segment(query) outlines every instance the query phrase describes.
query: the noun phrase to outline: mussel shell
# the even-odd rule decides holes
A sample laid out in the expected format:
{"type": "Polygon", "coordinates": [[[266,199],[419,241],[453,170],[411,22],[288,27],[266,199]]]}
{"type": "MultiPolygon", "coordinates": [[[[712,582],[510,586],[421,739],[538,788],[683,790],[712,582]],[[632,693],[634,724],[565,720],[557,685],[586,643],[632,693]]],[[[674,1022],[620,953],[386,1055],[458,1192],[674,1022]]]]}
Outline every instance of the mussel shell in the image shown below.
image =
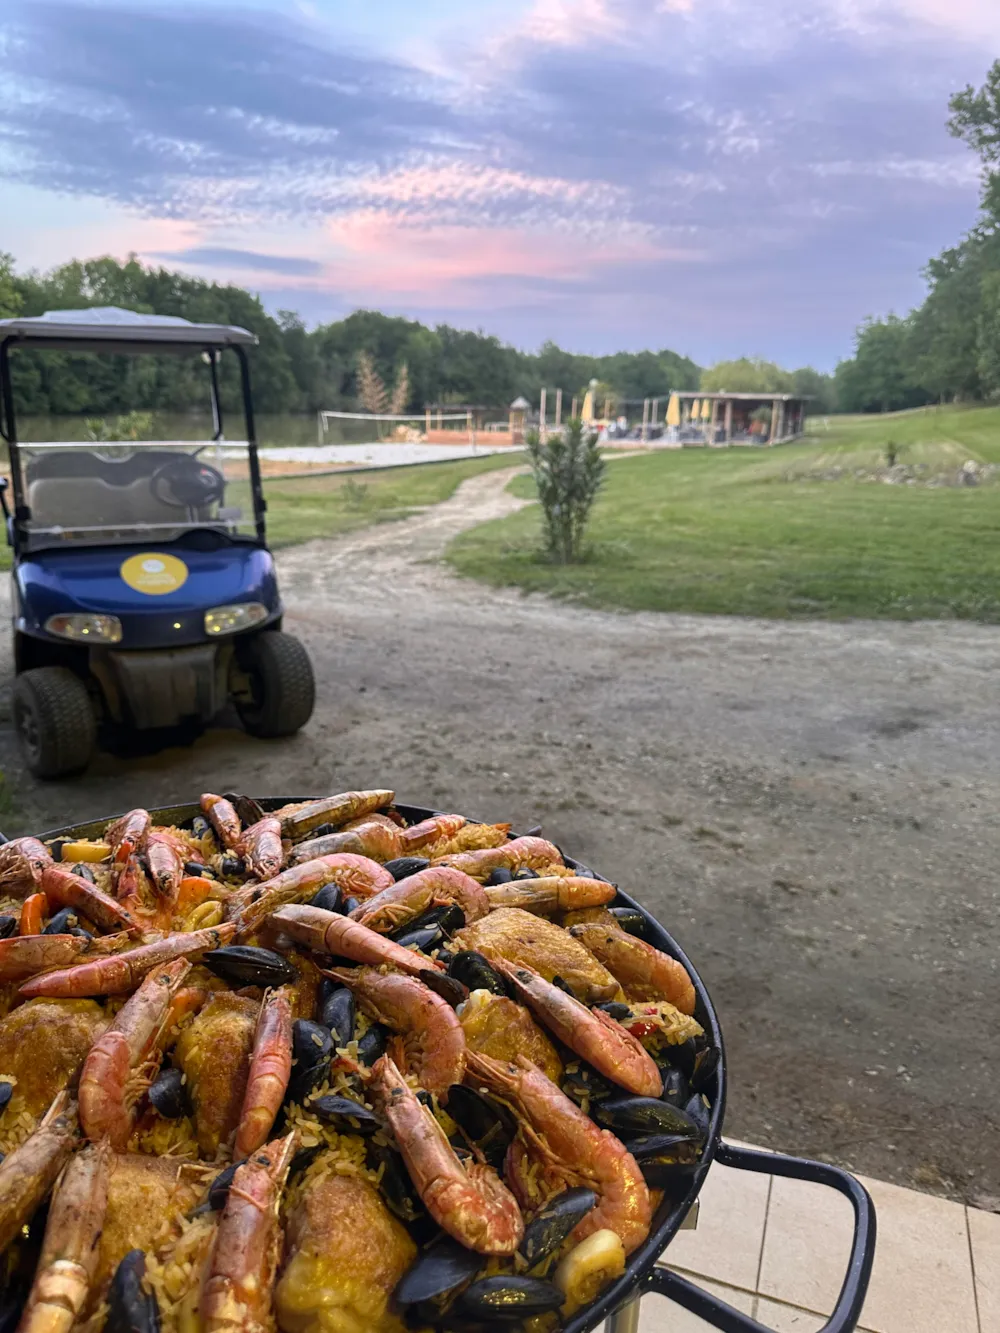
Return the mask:
{"type": "Polygon", "coordinates": [[[663,1076],[663,1091],[660,1098],[675,1106],[683,1108],[689,1099],[691,1094],[688,1080],[685,1075],[680,1069],[669,1067],[661,1067],[661,1072],[663,1076]]]}
{"type": "Polygon", "coordinates": [[[694,1071],[695,1062],[698,1054],[699,1048],[694,1038],[690,1038],[686,1041],[676,1045],[670,1045],[663,1053],[673,1066],[680,1069],[690,1079],[694,1071]]]}
{"type": "Polygon", "coordinates": [[[297,969],[286,959],[273,951],[254,946],[240,945],[230,945],[205,953],[202,958],[202,963],[223,980],[262,987],[267,987],[287,984],[296,980],[298,976],[297,969]]]}
{"type": "Polygon", "coordinates": [[[103,1327],[105,1333],[159,1333],[160,1327],[159,1309],[155,1293],[145,1291],[142,1284],[146,1266],[144,1251],[135,1249],[125,1255],[119,1264],[107,1293],[108,1313],[103,1327]]]}
{"type": "Polygon", "coordinates": [[[557,974],[552,977],[552,984],[573,998],[577,998],[573,988],[559,975],[557,974]]]}
{"type": "Polygon", "coordinates": [[[463,983],[470,991],[484,989],[501,996],[508,996],[509,992],[505,981],[491,965],[483,954],[473,950],[464,950],[455,954],[448,970],[450,975],[463,983]]]}
{"type": "Polygon", "coordinates": [[[211,826],[207,820],[203,815],[198,814],[194,816],[191,822],[191,832],[194,838],[201,840],[206,836],[213,833],[211,826]]]}
{"type": "Polygon", "coordinates": [[[341,910],[344,915],[349,915],[360,906],[361,900],[352,895],[344,899],[341,910]]]}
{"type": "Polygon", "coordinates": [[[403,1223],[411,1224],[426,1216],[424,1207],[413,1186],[401,1155],[392,1149],[369,1140],[367,1151],[369,1165],[375,1168],[382,1165],[383,1169],[379,1183],[379,1189],[387,1206],[403,1223]]]}
{"type": "Polygon", "coordinates": [[[611,1130],[620,1138],[627,1139],[650,1134],[673,1134],[699,1139],[704,1136],[698,1124],[685,1112],[665,1101],[650,1097],[613,1097],[596,1103],[591,1116],[597,1123],[611,1130]]]}
{"type": "Polygon", "coordinates": [[[551,1199],[526,1226],[519,1252],[531,1268],[540,1263],[559,1248],[573,1229],[597,1204],[597,1194],[592,1190],[582,1187],[567,1190],[551,1199]]]}
{"type": "Polygon", "coordinates": [[[706,1047],[697,1051],[694,1061],[694,1065],[690,1078],[690,1085],[693,1092],[703,1092],[713,1080],[719,1065],[722,1053],[718,1047],[706,1047]]]}
{"type": "Polygon", "coordinates": [[[630,1005],[616,1001],[608,1001],[595,1006],[605,1012],[613,1019],[617,1022],[621,1023],[633,1017],[632,1009],[630,1005]]]}
{"type": "Polygon", "coordinates": [[[489,875],[485,881],[485,885],[489,887],[502,885],[513,881],[514,875],[512,871],[506,867],[496,867],[489,875]]]}
{"type": "Polygon", "coordinates": [[[390,937],[398,941],[401,935],[436,925],[445,934],[450,935],[463,928],[466,923],[465,913],[456,903],[447,903],[430,909],[390,933],[390,937]]]}
{"type": "Polygon", "coordinates": [[[525,867],[515,872],[513,879],[517,881],[540,878],[539,873],[533,869],[525,867]]]}
{"type": "Polygon", "coordinates": [[[615,918],[621,929],[634,936],[643,937],[647,928],[646,918],[639,909],[629,906],[611,907],[610,912],[615,918]]]}
{"type": "Polygon", "coordinates": [[[63,838],[53,840],[49,846],[50,854],[54,862],[61,863],[63,847],[73,840],[71,839],[63,838]]]}
{"type": "Polygon", "coordinates": [[[412,930],[400,935],[396,939],[397,944],[404,948],[414,949],[423,952],[428,952],[444,941],[444,932],[438,924],[420,929],[412,930]]]}
{"type": "Polygon", "coordinates": [[[189,861],[184,863],[184,872],[186,876],[198,878],[202,878],[215,879],[215,873],[212,868],[200,862],[189,861]]]}
{"type": "Polygon", "coordinates": [[[369,1067],[373,1065],[385,1053],[390,1030],[380,1023],[372,1023],[362,1037],[358,1040],[357,1055],[359,1063],[369,1067]]]}
{"type": "Polygon", "coordinates": [[[236,1172],[246,1159],[241,1159],[228,1166],[216,1176],[209,1187],[207,1194],[207,1201],[210,1208],[215,1211],[221,1211],[225,1206],[231,1185],[236,1172]]]}
{"type": "Polygon", "coordinates": [[[342,897],[340,885],[332,883],[324,886],[316,893],[310,901],[310,905],[325,910],[336,913],[340,912],[342,897]]]}
{"type": "Polygon", "coordinates": [[[412,1305],[440,1297],[473,1278],[485,1262],[483,1257],[467,1249],[448,1236],[443,1236],[420,1254],[398,1283],[393,1293],[393,1299],[400,1306],[412,1305]]]}
{"type": "Polygon", "coordinates": [[[564,1094],[581,1106],[586,1100],[591,1103],[618,1095],[620,1090],[589,1066],[582,1066],[577,1070],[565,1073],[560,1086],[564,1094]]]}
{"type": "Polygon", "coordinates": [[[707,1138],[710,1129],[711,1113],[701,1093],[694,1093],[684,1107],[685,1114],[694,1122],[703,1138],[707,1138]]]}
{"type": "Polygon", "coordinates": [[[625,1144],[631,1154],[640,1165],[645,1162],[662,1161],[672,1162],[679,1158],[692,1158],[698,1149],[689,1136],[677,1134],[650,1134],[628,1139],[625,1144]]]}
{"type": "Polygon", "coordinates": [[[306,1170],[319,1155],[326,1150],[326,1143],[319,1143],[298,1149],[292,1160],[289,1171],[289,1179],[306,1170]]]}
{"type": "Polygon", "coordinates": [[[96,885],[96,876],[92,868],[89,864],[81,862],[70,866],[70,872],[96,885]]]}
{"type": "Polygon", "coordinates": [[[189,1103],[184,1083],[184,1077],[181,1071],[176,1069],[167,1069],[160,1073],[149,1089],[148,1095],[151,1103],[160,1115],[168,1119],[178,1119],[189,1111],[189,1103]]]}
{"type": "Polygon", "coordinates": [[[5,915],[0,915],[0,939],[6,939],[16,934],[19,928],[19,921],[17,917],[5,915]]]}
{"type": "Polygon", "coordinates": [[[10,1101],[13,1094],[14,1086],[12,1082],[5,1081],[0,1083],[0,1112],[4,1109],[10,1101]]]}
{"type": "Polygon", "coordinates": [[[552,1283],[542,1279],[509,1275],[484,1278],[474,1283],[463,1292],[456,1303],[455,1310],[465,1316],[490,1322],[497,1321],[516,1322],[557,1310],[563,1304],[565,1297],[561,1290],[552,1283]]]}
{"type": "Polygon", "coordinates": [[[244,828],[248,828],[257,823],[264,818],[264,810],[254,799],[244,795],[230,792],[223,794],[222,799],[227,800],[233,807],[244,828]]]}
{"type": "Polygon", "coordinates": [[[383,1127],[383,1123],[372,1110],[349,1098],[335,1095],[325,1095],[310,1102],[310,1111],[324,1123],[332,1125],[339,1134],[373,1134],[383,1127]]]}
{"type": "Polygon", "coordinates": [[[226,878],[238,878],[244,875],[246,868],[244,858],[230,854],[223,857],[221,863],[221,873],[226,878]]]}
{"type": "Polygon", "coordinates": [[[354,996],[350,989],[324,979],[323,986],[320,992],[318,1010],[318,1023],[330,1030],[335,1047],[344,1047],[353,1039],[356,1011],[354,996]]]}
{"type": "Polygon", "coordinates": [[[442,972],[430,968],[422,970],[419,974],[419,979],[423,984],[446,1000],[455,1009],[469,997],[469,989],[456,979],[442,972]]]}
{"type": "Polygon", "coordinates": [[[42,934],[64,934],[69,933],[70,929],[79,924],[79,914],[74,908],[64,907],[55,913],[47,925],[43,928],[42,934]]]}
{"type": "Polygon", "coordinates": [[[415,856],[405,856],[396,858],[384,863],[384,867],[393,877],[397,882],[429,867],[430,862],[427,858],[415,856]]]}
{"type": "Polygon", "coordinates": [[[462,1084],[454,1084],[449,1089],[447,1105],[449,1116],[457,1123],[467,1139],[478,1147],[489,1164],[499,1169],[502,1165],[507,1149],[517,1133],[517,1122],[512,1112],[504,1105],[476,1089],[462,1084]]]}
{"type": "Polygon", "coordinates": [[[320,1083],[326,1078],[334,1050],[333,1040],[327,1028],[310,1020],[298,1019],[293,1023],[292,1045],[293,1051],[293,1067],[288,1089],[288,1098],[293,1101],[301,1101],[320,1083]]]}

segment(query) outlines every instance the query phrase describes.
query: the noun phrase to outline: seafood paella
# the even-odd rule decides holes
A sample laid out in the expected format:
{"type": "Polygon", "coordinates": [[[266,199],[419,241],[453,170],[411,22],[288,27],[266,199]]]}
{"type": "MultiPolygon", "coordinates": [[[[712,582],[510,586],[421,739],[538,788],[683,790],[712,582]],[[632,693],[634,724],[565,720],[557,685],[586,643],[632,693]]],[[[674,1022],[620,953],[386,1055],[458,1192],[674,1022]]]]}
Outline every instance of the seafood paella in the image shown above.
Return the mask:
{"type": "Polygon", "coordinates": [[[718,1054],[694,1016],[695,990],[684,966],[643,939],[644,915],[619,901],[616,886],[567,861],[552,842],[446,813],[410,823],[387,790],[372,789],[265,810],[248,796],[205,794],[185,825],[158,826],[146,809],[132,809],[91,839],[18,839],[0,847],[0,1333],[154,1333],[384,1333],[499,1328],[552,1333],[595,1300],[647,1238],[661,1198],[682,1198],[705,1147],[718,1054]]]}

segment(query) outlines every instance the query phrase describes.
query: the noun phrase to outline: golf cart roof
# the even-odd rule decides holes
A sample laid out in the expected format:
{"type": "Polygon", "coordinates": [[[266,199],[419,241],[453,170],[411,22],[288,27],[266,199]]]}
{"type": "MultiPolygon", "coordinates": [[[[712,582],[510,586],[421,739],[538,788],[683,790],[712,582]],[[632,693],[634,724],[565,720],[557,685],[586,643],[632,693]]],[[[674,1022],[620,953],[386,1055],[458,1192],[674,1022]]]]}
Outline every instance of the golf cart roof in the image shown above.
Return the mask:
{"type": "Polygon", "coordinates": [[[30,343],[51,348],[69,348],[131,353],[146,351],[181,351],[195,347],[255,346],[259,340],[254,334],[238,326],[193,323],[180,317],[145,314],[110,306],[75,310],[49,311],[40,316],[0,320],[0,342],[30,343]]]}

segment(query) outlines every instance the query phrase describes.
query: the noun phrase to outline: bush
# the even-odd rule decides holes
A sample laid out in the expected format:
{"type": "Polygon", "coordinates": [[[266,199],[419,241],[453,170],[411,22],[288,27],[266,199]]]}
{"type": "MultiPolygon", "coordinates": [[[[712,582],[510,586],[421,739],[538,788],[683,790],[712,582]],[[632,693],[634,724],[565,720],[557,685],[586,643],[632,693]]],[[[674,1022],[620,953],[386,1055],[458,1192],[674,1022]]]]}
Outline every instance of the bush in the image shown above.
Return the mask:
{"type": "Polygon", "coordinates": [[[570,563],[581,559],[584,533],[591,509],[604,478],[605,464],[597,445],[598,435],[592,431],[585,434],[581,420],[569,421],[564,430],[550,433],[543,440],[537,431],[530,431],[526,437],[527,451],[542,508],[547,554],[558,563],[570,563]]]}

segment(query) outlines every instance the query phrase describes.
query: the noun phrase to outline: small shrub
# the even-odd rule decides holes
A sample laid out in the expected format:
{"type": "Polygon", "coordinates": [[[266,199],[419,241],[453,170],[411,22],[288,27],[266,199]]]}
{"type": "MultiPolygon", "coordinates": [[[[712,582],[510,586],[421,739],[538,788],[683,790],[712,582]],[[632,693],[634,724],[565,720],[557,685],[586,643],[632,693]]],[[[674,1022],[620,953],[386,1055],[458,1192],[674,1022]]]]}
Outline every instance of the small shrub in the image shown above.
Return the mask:
{"type": "Polygon", "coordinates": [[[368,484],[356,481],[353,477],[347,477],[342,488],[346,507],[352,509],[362,509],[366,507],[369,499],[370,488],[368,484]]]}
{"type": "Polygon", "coordinates": [[[119,417],[113,425],[103,418],[90,418],[85,420],[85,433],[87,441],[100,442],[117,442],[134,441],[150,437],[153,427],[153,416],[151,412],[132,411],[119,417]]]}
{"type": "Polygon", "coordinates": [[[571,563],[581,559],[584,533],[591,509],[604,478],[605,464],[597,445],[598,435],[593,432],[585,432],[581,420],[571,420],[562,431],[550,433],[544,441],[536,430],[526,435],[527,452],[542,509],[547,554],[558,563],[571,563]]]}
{"type": "Polygon", "coordinates": [[[886,466],[891,469],[895,466],[900,457],[903,452],[903,447],[896,444],[896,442],[890,440],[885,443],[885,456],[886,466]]]}

